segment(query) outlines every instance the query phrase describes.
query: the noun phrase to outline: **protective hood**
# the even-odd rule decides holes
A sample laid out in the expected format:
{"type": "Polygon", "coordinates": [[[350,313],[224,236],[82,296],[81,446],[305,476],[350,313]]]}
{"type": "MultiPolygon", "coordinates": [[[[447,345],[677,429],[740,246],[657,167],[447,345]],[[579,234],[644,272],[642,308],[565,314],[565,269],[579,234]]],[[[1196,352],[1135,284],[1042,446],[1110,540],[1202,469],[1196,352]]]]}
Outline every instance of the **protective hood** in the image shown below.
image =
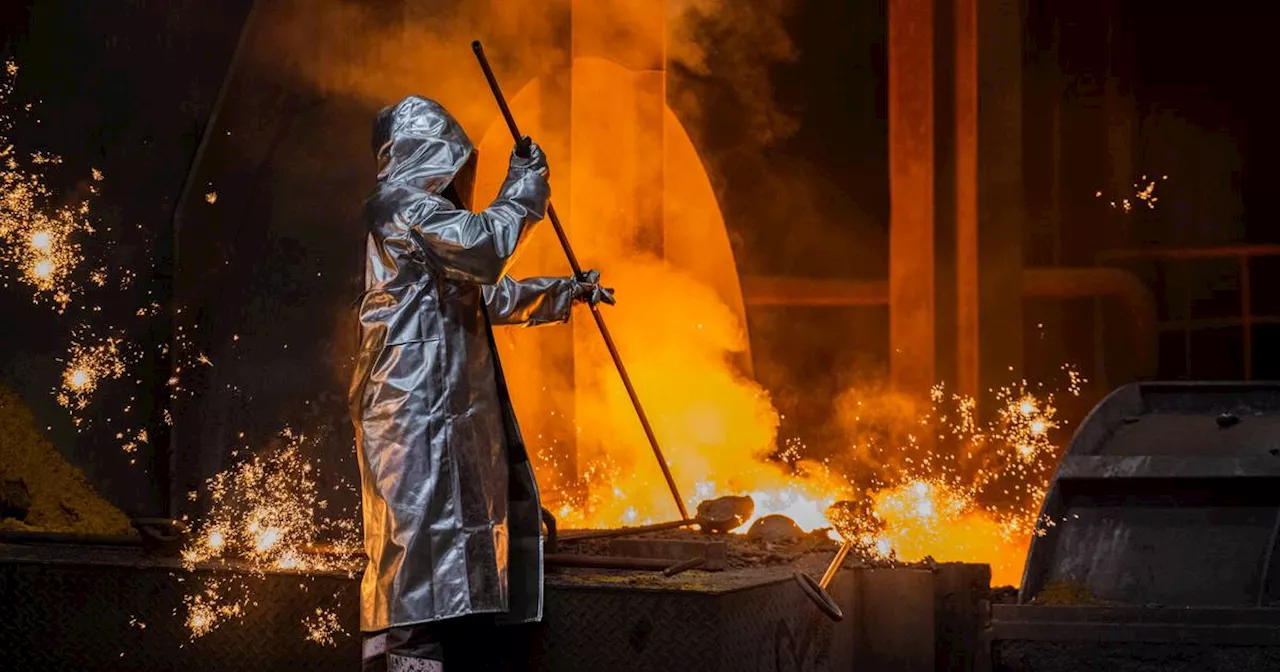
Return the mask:
{"type": "Polygon", "coordinates": [[[396,105],[382,110],[376,118],[373,135],[373,150],[378,160],[379,182],[411,184],[431,193],[449,197],[461,208],[470,209],[477,153],[462,127],[438,102],[418,96],[409,96],[396,105]],[[451,184],[456,194],[446,193],[451,184]]]}

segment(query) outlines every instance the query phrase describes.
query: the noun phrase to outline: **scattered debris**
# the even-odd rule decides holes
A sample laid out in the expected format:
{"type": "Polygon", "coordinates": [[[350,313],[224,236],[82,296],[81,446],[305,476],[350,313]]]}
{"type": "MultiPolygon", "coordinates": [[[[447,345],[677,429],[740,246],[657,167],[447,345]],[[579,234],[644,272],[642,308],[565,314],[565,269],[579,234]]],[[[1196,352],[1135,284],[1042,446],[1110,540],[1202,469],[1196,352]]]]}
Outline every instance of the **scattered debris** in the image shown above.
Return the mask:
{"type": "Polygon", "coordinates": [[[1016,604],[1018,599],[1018,589],[1012,586],[1002,586],[1000,587],[993,587],[990,592],[990,602],[996,604],[1016,604]]]}
{"type": "Polygon", "coordinates": [[[876,515],[874,502],[869,496],[858,500],[844,500],[833,503],[826,511],[826,515],[841,538],[853,542],[855,555],[875,555],[876,541],[885,528],[885,523],[876,515]]]}
{"type": "Polygon", "coordinates": [[[754,523],[747,533],[747,538],[751,540],[758,540],[770,543],[781,543],[796,542],[805,536],[805,532],[791,519],[786,516],[778,514],[772,514],[761,518],[754,523]]]}
{"type": "Polygon", "coordinates": [[[1080,582],[1059,580],[1050,582],[1032,599],[1032,604],[1045,605],[1103,606],[1111,603],[1095,596],[1086,585],[1080,582]]]}
{"type": "Polygon", "coordinates": [[[724,533],[734,530],[751,518],[755,510],[754,500],[749,496],[726,496],[700,502],[696,510],[696,517],[704,531],[712,533],[724,533]]]}

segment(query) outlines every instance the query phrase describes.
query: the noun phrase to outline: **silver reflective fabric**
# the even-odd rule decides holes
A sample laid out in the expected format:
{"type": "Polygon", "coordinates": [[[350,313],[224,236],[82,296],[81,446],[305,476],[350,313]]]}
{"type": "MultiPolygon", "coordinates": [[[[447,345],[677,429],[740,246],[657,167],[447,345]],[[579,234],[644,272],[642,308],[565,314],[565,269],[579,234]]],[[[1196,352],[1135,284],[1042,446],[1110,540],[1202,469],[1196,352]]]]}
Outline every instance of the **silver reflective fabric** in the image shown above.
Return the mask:
{"type": "Polygon", "coordinates": [[[428,660],[397,656],[395,654],[388,656],[387,672],[444,672],[444,667],[443,662],[439,661],[428,660]]]}
{"type": "Polygon", "coordinates": [[[464,210],[443,195],[455,176],[473,167],[474,147],[456,121],[436,102],[412,96],[378,115],[373,138],[379,166],[378,185],[366,202],[363,216],[367,227],[365,287],[359,310],[361,345],[349,396],[361,473],[364,532],[368,564],[361,587],[361,631],[369,632],[477,613],[497,613],[504,623],[539,620],[542,612],[542,547],[540,505],[536,482],[513,414],[489,324],[532,325],[567,321],[576,291],[573,279],[543,278],[515,282],[505,275],[535,224],[543,218],[549,194],[545,159],[536,147],[527,160],[512,155],[509,172],[496,200],[481,213],[464,210]]]}

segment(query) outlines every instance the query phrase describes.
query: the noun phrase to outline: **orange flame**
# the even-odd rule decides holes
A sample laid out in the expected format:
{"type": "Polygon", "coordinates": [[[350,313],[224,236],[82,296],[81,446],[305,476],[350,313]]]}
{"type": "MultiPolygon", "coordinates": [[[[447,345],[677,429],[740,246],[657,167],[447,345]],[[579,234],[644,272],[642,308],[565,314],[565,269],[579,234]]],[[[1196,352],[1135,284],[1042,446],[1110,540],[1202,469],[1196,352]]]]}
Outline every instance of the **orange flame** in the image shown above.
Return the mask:
{"type": "MultiPolygon", "coordinates": [[[[958,409],[949,416],[884,399],[878,411],[905,429],[875,459],[895,467],[886,477],[871,482],[844,468],[850,460],[835,455],[832,464],[807,462],[794,450],[778,451],[779,416],[767,392],[752,379],[744,310],[722,217],[696,150],[671,111],[641,122],[636,107],[646,94],[642,78],[616,64],[579,58],[573,68],[572,158],[550,154],[555,167],[552,179],[556,198],[568,183],[570,200],[556,200],[583,266],[600,269],[605,283],[617,290],[618,306],[604,308],[606,319],[689,510],[708,497],[750,494],[756,503],[754,520],[772,513],[786,514],[805,531],[831,527],[825,509],[870,489],[882,532],[872,547],[904,560],[934,559],[990,562],[998,582],[1017,583],[1034,512],[1047,474],[1042,465],[1055,454],[1053,404],[1019,387],[997,393],[998,419],[986,427],[974,417],[977,401],[954,399],[958,409]],[[955,454],[929,454],[915,435],[934,431],[954,438],[955,454]],[[1007,488],[1009,479],[1020,481],[1018,502],[994,507],[987,501],[990,488],[1007,488]],[[661,184],[646,183],[657,164],[643,154],[661,148],[661,184]],[[644,144],[652,136],[664,139],[657,148],[644,144]]],[[[522,425],[539,455],[540,480],[554,484],[547,497],[565,527],[618,527],[674,520],[678,513],[622,384],[593,324],[580,313],[573,327],[500,331],[504,363],[522,425]],[[573,437],[577,455],[565,454],[555,437],[573,437]]],[[[481,143],[478,200],[495,193],[511,145],[504,126],[496,121],[481,143]]],[[[514,277],[567,274],[567,266],[555,236],[540,231],[513,271],[514,277]]],[[[535,138],[555,137],[539,127],[542,89],[536,81],[511,100],[516,115],[535,138]]],[[[852,429],[851,456],[860,452],[861,437],[852,429]]]]}

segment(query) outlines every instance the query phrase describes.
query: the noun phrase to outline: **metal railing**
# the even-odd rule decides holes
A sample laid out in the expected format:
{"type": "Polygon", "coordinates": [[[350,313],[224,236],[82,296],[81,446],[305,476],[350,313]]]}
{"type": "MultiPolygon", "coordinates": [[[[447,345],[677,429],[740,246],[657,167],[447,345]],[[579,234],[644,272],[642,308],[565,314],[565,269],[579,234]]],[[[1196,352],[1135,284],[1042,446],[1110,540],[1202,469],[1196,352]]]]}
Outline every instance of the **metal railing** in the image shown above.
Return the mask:
{"type": "MultiPolygon", "coordinates": [[[[1158,320],[1156,300],[1147,287],[1133,273],[1117,268],[1091,267],[1023,268],[1021,291],[1024,299],[1074,300],[1090,298],[1114,302],[1123,308],[1126,326],[1131,335],[1131,349],[1128,355],[1130,373],[1137,378],[1149,378],[1156,374],[1158,337],[1158,320]]],[[[887,307],[889,303],[888,280],[862,280],[820,279],[772,276],[746,276],[741,279],[744,302],[749,307],[887,307]]],[[[1102,381],[1106,378],[1099,372],[1097,380],[1102,381]]]]}
{"type": "Polygon", "coordinates": [[[1239,316],[1227,318],[1192,318],[1193,297],[1188,294],[1183,303],[1183,318],[1179,320],[1166,320],[1159,323],[1157,328],[1161,331],[1181,331],[1184,335],[1184,358],[1186,375],[1191,373],[1191,333],[1208,329],[1239,327],[1242,331],[1241,351],[1243,374],[1246,381],[1253,379],[1254,326],[1261,324],[1280,324],[1280,315],[1258,315],[1253,312],[1252,298],[1251,261],[1254,257],[1280,257],[1280,245],[1235,245],[1229,246],[1190,248],[1162,248],[1109,250],[1099,253],[1097,258],[1100,265],[1137,260],[1178,261],[1235,259],[1238,277],[1239,299],[1239,316]]]}

